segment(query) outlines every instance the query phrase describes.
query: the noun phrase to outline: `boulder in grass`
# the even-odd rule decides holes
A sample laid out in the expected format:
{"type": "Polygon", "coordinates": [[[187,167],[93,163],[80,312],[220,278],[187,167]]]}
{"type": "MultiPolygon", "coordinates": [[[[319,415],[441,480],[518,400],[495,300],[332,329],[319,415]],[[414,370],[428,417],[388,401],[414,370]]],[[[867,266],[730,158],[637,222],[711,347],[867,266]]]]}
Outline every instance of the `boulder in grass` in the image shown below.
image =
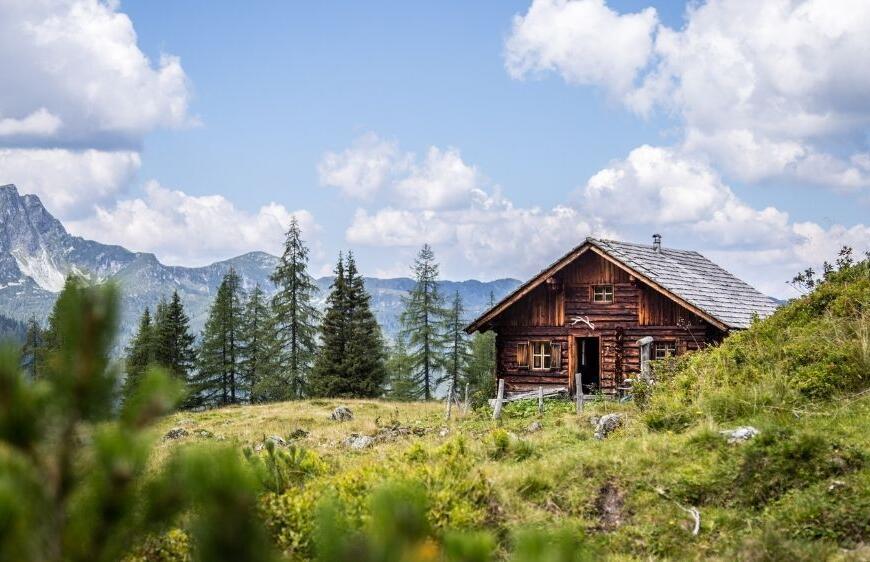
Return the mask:
{"type": "Polygon", "coordinates": [[[340,422],[349,421],[353,419],[353,413],[348,407],[344,406],[337,406],[333,411],[330,416],[332,420],[340,422]]]}
{"type": "Polygon", "coordinates": [[[622,416],[619,414],[607,414],[600,418],[597,423],[594,435],[595,439],[603,439],[617,429],[622,426],[623,422],[622,416]]]}
{"type": "Polygon", "coordinates": [[[283,447],[287,446],[287,442],[281,437],[276,435],[272,435],[265,438],[265,440],[274,444],[274,445],[283,447]]]}
{"type": "Polygon", "coordinates": [[[743,443],[753,438],[759,434],[759,430],[751,426],[743,426],[733,429],[723,430],[719,432],[726,437],[729,444],[743,443]]]}
{"type": "Polygon", "coordinates": [[[370,447],[374,444],[374,438],[369,436],[353,434],[345,440],[345,444],[348,448],[359,450],[364,449],[370,447]]]}
{"type": "Polygon", "coordinates": [[[163,436],[163,440],[175,440],[184,437],[188,436],[188,431],[182,427],[173,427],[163,436]]]}
{"type": "Polygon", "coordinates": [[[531,433],[540,431],[543,427],[540,421],[534,421],[527,427],[527,431],[531,433]]]}

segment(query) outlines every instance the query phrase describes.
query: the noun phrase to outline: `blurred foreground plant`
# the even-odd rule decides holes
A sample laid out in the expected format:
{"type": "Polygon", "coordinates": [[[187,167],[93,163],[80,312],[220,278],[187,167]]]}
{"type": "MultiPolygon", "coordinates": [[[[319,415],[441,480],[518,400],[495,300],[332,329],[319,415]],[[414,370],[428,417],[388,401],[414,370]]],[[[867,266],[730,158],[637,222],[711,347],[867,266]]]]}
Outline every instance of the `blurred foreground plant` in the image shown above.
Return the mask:
{"type": "Polygon", "coordinates": [[[225,449],[191,450],[178,453],[158,471],[146,470],[152,443],[151,422],[173,408],[182,395],[182,383],[160,371],[149,370],[135,394],[128,399],[116,419],[112,417],[120,370],[109,360],[117,323],[118,293],[112,286],[90,287],[74,281],[68,282],[55,307],[56,342],[45,359],[44,375],[36,380],[21,373],[18,353],[10,348],[0,349],[0,560],[107,561],[125,557],[152,535],[164,532],[183,521],[192,538],[192,556],[202,560],[270,560],[274,556],[257,514],[257,482],[247,465],[242,463],[237,452],[225,449]]]}

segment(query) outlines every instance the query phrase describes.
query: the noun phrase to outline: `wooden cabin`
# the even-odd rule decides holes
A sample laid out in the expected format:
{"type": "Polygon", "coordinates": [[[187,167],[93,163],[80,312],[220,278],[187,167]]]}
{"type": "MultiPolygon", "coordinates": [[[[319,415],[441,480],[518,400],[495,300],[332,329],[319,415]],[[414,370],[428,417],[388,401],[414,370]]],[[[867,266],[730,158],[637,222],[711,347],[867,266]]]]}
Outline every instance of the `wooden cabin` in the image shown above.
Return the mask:
{"type": "Polygon", "coordinates": [[[492,330],[496,333],[497,361],[497,378],[505,380],[506,391],[513,392],[535,389],[539,386],[566,388],[574,394],[574,373],[581,373],[584,393],[598,392],[614,394],[626,378],[634,377],[641,368],[641,340],[647,343],[652,360],[682,354],[720,341],[731,331],[748,327],[754,316],[766,317],[775,310],[777,303],[696,252],[661,247],[661,236],[655,234],[652,246],[590,238],[519,287],[466,327],[468,333],[492,330]]]}

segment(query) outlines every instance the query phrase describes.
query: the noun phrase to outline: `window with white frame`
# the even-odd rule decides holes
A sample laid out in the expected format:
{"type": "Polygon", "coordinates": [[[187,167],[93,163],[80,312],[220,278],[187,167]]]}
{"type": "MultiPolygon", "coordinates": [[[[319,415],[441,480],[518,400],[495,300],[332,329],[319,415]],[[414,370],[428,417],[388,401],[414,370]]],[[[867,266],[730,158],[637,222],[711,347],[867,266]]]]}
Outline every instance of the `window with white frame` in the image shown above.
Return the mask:
{"type": "Polygon", "coordinates": [[[598,285],[593,287],[593,302],[600,303],[609,303],[613,302],[614,293],[613,289],[613,285],[598,285]]]}
{"type": "Polygon", "coordinates": [[[532,370],[549,370],[552,366],[552,347],[550,342],[542,341],[537,342],[532,342],[532,370]]]}
{"type": "Polygon", "coordinates": [[[656,342],[653,347],[653,359],[659,360],[674,356],[676,355],[676,342],[656,342]]]}

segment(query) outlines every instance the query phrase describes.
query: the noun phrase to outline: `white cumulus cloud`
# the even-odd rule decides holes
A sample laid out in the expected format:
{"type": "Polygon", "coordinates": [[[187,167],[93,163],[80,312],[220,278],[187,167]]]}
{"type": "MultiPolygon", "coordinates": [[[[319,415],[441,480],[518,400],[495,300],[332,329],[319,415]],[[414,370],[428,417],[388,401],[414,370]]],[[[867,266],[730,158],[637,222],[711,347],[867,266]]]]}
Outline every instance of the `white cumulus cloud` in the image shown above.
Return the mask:
{"type": "Polygon", "coordinates": [[[164,263],[175,265],[202,265],[251,251],[265,251],[278,255],[281,251],[285,232],[292,216],[296,216],[309,241],[319,229],[312,214],[305,210],[291,211],[274,202],[263,206],[253,213],[238,208],[222,195],[192,196],[181,191],[168,189],[155,182],[146,184],[144,197],[121,200],[111,207],[99,207],[94,216],[67,224],[71,232],[84,237],[122,245],[133,250],[155,253],[164,263]]]}

